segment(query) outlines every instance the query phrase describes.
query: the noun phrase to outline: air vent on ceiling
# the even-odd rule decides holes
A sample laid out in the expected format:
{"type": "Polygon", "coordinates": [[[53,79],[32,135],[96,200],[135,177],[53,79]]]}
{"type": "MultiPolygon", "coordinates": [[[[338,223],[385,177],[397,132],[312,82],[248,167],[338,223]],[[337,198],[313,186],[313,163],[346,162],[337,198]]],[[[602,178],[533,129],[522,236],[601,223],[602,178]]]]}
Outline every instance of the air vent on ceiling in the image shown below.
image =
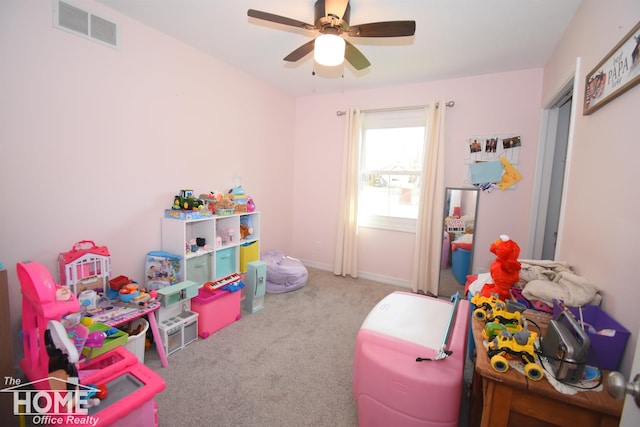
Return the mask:
{"type": "Polygon", "coordinates": [[[69,31],[73,33],[113,47],[119,48],[118,25],[102,17],[94,15],[89,12],[65,2],[58,0],[54,0],[54,27],[69,31]]]}

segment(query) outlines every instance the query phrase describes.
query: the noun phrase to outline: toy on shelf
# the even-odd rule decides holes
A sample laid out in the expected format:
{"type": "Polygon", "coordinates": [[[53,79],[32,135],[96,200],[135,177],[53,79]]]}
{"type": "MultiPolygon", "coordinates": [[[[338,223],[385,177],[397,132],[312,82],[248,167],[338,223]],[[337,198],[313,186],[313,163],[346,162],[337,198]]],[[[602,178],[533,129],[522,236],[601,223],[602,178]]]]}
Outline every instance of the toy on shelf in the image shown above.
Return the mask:
{"type": "Polygon", "coordinates": [[[172,209],[177,210],[202,210],[206,208],[204,200],[195,197],[193,190],[189,189],[182,189],[174,198],[172,209]]]}
{"type": "Polygon", "coordinates": [[[249,213],[254,212],[256,207],[255,208],[255,203],[252,197],[250,195],[247,199],[247,207],[246,211],[249,213]]]}
{"type": "Polygon", "coordinates": [[[510,291],[513,285],[519,281],[519,276],[521,265],[518,259],[520,253],[520,249],[517,243],[512,240],[506,235],[502,235],[492,243],[489,250],[496,255],[496,258],[490,267],[490,272],[493,283],[488,283],[484,285],[481,292],[483,296],[488,297],[495,293],[503,301],[510,299],[511,294],[510,291]]]}
{"type": "Polygon", "coordinates": [[[255,205],[254,201],[251,196],[248,196],[240,184],[240,180],[238,177],[234,180],[236,181],[236,185],[230,189],[228,193],[228,197],[235,203],[234,209],[234,213],[239,214],[253,212],[255,211],[255,205]]]}
{"type": "Polygon", "coordinates": [[[221,192],[215,191],[210,191],[210,193],[206,194],[200,194],[200,198],[205,202],[206,208],[210,210],[213,213],[215,213],[215,204],[222,199],[223,195],[221,192]]]}
{"type": "Polygon", "coordinates": [[[247,239],[251,238],[254,232],[252,221],[252,217],[248,215],[244,215],[240,217],[240,234],[241,240],[247,239]]]}
{"type": "Polygon", "coordinates": [[[249,210],[247,210],[248,197],[241,186],[238,185],[229,190],[229,196],[233,201],[235,205],[234,208],[234,213],[245,213],[249,210]]]}
{"type": "Polygon", "coordinates": [[[230,198],[225,196],[216,202],[215,207],[215,214],[221,216],[225,216],[232,215],[235,211],[235,205],[234,201],[230,198]]]}
{"type": "Polygon", "coordinates": [[[229,227],[220,226],[217,231],[219,236],[220,240],[216,240],[216,244],[219,246],[224,246],[229,245],[234,243],[234,235],[235,231],[233,228],[229,227]]]}
{"type": "Polygon", "coordinates": [[[68,287],[74,295],[78,296],[82,292],[86,290],[91,290],[102,293],[105,292],[110,275],[110,255],[107,246],[98,246],[92,241],[88,240],[84,240],[74,244],[71,250],[59,254],[58,261],[58,271],[61,285],[68,287]]]}

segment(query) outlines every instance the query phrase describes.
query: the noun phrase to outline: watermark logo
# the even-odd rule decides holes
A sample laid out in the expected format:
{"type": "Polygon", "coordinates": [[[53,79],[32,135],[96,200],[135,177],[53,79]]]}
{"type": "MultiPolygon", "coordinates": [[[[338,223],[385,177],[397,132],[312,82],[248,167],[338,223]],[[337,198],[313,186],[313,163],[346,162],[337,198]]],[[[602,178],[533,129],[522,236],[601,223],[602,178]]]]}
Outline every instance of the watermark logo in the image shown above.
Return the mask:
{"type": "Polygon", "coordinates": [[[100,391],[95,387],[79,384],[78,378],[70,378],[66,381],[56,377],[50,377],[35,381],[24,383],[18,378],[4,377],[4,385],[9,387],[3,388],[0,392],[13,394],[13,415],[20,415],[33,416],[33,424],[40,425],[96,425],[98,421],[98,417],[88,415],[91,405],[91,397],[100,391]]]}

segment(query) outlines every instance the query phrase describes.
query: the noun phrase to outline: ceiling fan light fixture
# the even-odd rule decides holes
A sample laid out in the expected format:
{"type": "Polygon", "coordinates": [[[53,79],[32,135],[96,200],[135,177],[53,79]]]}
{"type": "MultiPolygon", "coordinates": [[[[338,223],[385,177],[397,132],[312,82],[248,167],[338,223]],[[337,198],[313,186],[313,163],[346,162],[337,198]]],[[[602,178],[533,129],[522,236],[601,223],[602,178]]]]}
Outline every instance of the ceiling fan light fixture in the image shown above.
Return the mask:
{"type": "Polygon", "coordinates": [[[344,59],[346,43],[342,37],[334,34],[322,34],[315,39],[314,54],[314,59],[316,63],[326,66],[336,66],[342,64],[344,59]]]}
{"type": "Polygon", "coordinates": [[[358,25],[349,25],[351,8],[349,0],[316,0],[314,6],[314,25],[302,21],[253,9],[246,11],[249,17],[277,24],[322,33],[318,37],[310,40],[303,44],[282,59],[288,62],[296,62],[305,57],[313,51],[315,63],[328,67],[339,66],[346,60],[357,71],[365,69],[371,65],[368,59],[351,43],[341,37],[358,37],[381,38],[415,36],[416,21],[402,20],[365,23],[358,25]]]}

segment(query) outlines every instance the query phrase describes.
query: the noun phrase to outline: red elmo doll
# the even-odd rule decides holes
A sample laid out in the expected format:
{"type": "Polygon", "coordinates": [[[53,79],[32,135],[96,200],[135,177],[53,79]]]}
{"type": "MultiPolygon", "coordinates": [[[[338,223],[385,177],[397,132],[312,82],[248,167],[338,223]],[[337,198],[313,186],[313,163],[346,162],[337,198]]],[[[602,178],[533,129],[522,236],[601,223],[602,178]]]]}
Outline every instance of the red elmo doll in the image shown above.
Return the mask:
{"type": "Polygon", "coordinates": [[[504,301],[510,298],[510,290],[513,285],[519,281],[519,274],[521,265],[518,259],[520,252],[519,246],[506,235],[502,235],[491,244],[490,251],[496,255],[496,260],[491,264],[490,273],[494,283],[489,283],[485,284],[482,290],[482,296],[489,297],[493,294],[497,294],[499,299],[504,301]]]}

